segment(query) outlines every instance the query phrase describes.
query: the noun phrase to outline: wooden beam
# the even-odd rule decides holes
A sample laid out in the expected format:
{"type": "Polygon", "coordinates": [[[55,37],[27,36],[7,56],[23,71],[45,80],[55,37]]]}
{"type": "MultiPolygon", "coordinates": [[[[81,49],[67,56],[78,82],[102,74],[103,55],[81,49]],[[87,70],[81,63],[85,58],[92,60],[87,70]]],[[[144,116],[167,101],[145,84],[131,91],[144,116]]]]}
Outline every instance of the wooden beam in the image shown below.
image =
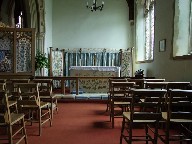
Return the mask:
{"type": "Polygon", "coordinates": [[[0,22],[2,19],[1,13],[1,9],[3,1],[3,0],[0,0],[0,22]]]}
{"type": "Polygon", "coordinates": [[[126,0],[129,8],[129,20],[134,20],[134,0],[126,0]]]}

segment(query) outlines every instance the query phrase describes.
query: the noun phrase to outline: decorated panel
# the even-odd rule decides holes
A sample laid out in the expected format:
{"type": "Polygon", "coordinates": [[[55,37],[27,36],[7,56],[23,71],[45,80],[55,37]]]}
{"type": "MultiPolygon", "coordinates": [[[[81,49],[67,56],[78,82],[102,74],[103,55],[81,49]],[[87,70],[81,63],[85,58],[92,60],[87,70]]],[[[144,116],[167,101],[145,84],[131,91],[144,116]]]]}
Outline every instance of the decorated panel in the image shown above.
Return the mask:
{"type": "Polygon", "coordinates": [[[31,72],[32,70],[32,58],[31,60],[32,56],[32,33],[30,32],[17,32],[16,35],[16,61],[17,65],[16,70],[18,72],[31,72]]]}
{"type": "Polygon", "coordinates": [[[22,75],[34,75],[35,69],[35,49],[34,44],[35,40],[35,29],[21,28],[6,28],[2,27],[4,28],[0,28],[0,71],[1,75],[13,75],[17,74],[22,75]]]}
{"type": "Polygon", "coordinates": [[[13,72],[13,42],[14,36],[13,38],[14,34],[13,36],[14,33],[9,31],[5,31],[5,32],[0,31],[0,72],[13,72]]]}

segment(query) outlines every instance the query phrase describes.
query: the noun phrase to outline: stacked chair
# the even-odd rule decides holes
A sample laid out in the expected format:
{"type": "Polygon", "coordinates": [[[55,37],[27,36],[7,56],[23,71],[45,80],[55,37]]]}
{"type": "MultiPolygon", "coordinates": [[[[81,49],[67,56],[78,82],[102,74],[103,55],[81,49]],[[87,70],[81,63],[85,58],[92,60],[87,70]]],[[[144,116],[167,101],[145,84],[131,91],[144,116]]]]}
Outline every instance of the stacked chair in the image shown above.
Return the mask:
{"type": "MultiPolygon", "coordinates": [[[[26,122],[30,122],[32,126],[33,122],[38,123],[39,130],[38,131],[38,135],[41,135],[42,131],[42,127],[45,123],[49,123],[50,126],[52,126],[53,111],[55,110],[58,111],[57,100],[55,96],[52,92],[52,79],[42,79],[44,80],[36,79],[32,80],[28,79],[10,79],[6,80],[4,79],[0,79],[0,127],[6,127],[5,131],[7,132],[8,137],[7,139],[10,144],[23,142],[22,141],[24,140],[26,144],[27,142],[27,138],[25,126],[26,122]],[[15,129],[15,127],[17,128],[19,129],[15,129]]],[[[3,143],[7,140],[3,139],[2,142],[3,143]]]]}
{"type": "Polygon", "coordinates": [[[130,97],[129,95],[130,89],[134,87],[135,83],[133,82],[126,82],[128,81],[122,82],[117,81],[113,81],[111,82],[110,99],[110,120],[112,123],[112,128],[114,128],[114,119],[118,117],[122,117],[122,113],[125,111],[129,111],[130,101],[130,97]],[[120,108],[120,112],[118,114],[117,110],[118,112],[120,108]]]}
{"type": "Polygon", "coordinates": [[[7,94],[6,87],[6,83],[1,83],[0,86],[1,86],[0,99],[0,125],[1,129],[2,127],[6,128],[6,133],[7,137],[2,139],[0,139],[0,143],[6,143],[4,142],[11,144],[17,143],[18,144],[22,142],[23,141],[27,144],[27,136],[25,127],[24,116],[25,116],[24,113],[16,113],[16,111],[12,112],[11,112],[10,108],[12,107],[12,103],[7,99],[9,98],[7,94]]]}
{"type": "Polygon", "coordinates": [[[38,85],[39,87],[39,96],[41,100],[41,101],[48,102],[49,102],[49,106],[51,110],[51,116],[53,119],[53,115],[54,109],[58,114],[58,108],[57,97],[54,93],[53,95],[52,88],[52,79],[33,79],[32,82],[40,84],[38,85]]]}
{"type": "Polygon", "coordinates": [[[17,101],[18,109],[19,112],[21,112],[25,113],[27,119],[26,120],[31,122],[31,124],[34,122],[38,123],[39,127],[39,135],[41,135],[42,131],[42,125],[46,123],[47,122],[49,122],[50,126],[52,126],[51,113],[50,107],[48,102],[43,102],[40,100],[39,91],[39,84],[37,83],[15,83],[15,85],[17,88],[17,90],[19,98],[17,101]]]}
{"type": "Polygon", "coordinates": [[[120,144],[122,144],[123,140],[124,140],[129,144],[130,144],[134,141],[145,141],[147,144],[150,140],[153,144],[157,144],[158,133],[158,129],[159,123],[162,118],[161,109],[162,104],[162,100],[166,93],[166,90],[156,89],[132,89],[131,92],[131,97],[132,99],[130,105],[130,111],[128,112],[123,112],[123,118],[121,132],[120,140],[120,144]],[[139,126],[140,125],[144,126],[145,133],[140,135],[133,134],[133,130],[135,126],[139,126]],[[145,98],[152,99],[149,101],[138,101],[138,99],[147,99],[145,98]],[[156,96],[156,99],[151,98],[156,96]]]}
{"type": "Polygon", "coordinates": [[[108,98],[106,111],[110,110],[110,106],[112,98],[112,82],[125,82],[128,80],[124,78],[120,79],[114,78],[110,78],[108,81],[109,87],[108,94],[108,98]]]}
{"type": "Polygon", "coordinates": [[[157,144],[160,141],[166,144],[173,143],[185,143],[187,144],[192,143],[192,109],[191,111],[192,103],[192,93],[190,82],[176,82],[156,81],[145,81],[144,85],[145,89],[137,87],[137,89],[131,89],[129,94],[132,98],[129,111],[123,112],[123,118],[121,132],[120,140],[120,144],[122,144],[124,139],[126,143],[130,144],[134,141],[145,141],[147,144],[150,140],[153,144],[157,144]],[[144,127],[145,134],[141,135],[135,135],[132,130],[139,124],[143,125],[144,127]]]}
{"type": "Polygon", "coordinates": [[[166,104],[167,110],[163,112],[162,111],[163,121],[165,125],[164,134],[160,134],[158,135],[162,142],[166,143],[164,144],[168,144],[171,142],[175,142],[177,141],[181,143],[183,142],[188,143],[192,143],[192,130],[191,126],[192,122],[192,109],[191,111],[192,105],[192,90],[172,89],[173,90],[169,90],[166,97],[166,104]],[[171,129],[172,127],[176,127],[178,129],[174,129],[178,132],[177,133],[172,135],[171,133],[171,129]]]}

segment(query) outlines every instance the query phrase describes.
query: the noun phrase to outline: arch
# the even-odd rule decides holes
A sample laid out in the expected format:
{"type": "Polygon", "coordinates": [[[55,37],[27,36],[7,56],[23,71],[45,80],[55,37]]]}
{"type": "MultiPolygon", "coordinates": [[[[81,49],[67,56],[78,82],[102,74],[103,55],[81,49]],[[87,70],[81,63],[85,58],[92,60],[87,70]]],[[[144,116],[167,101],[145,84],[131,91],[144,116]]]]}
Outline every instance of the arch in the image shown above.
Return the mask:
{"type": "MultiPolygon", "coordinates": [[[[44,48],[45,34],[45,7],[44,0],[24,0],[23,3],[24,7],[26,11],[26,19],[27,21],[25,27],[31,28],[35,28],[36,30],[36,50],[38,49],[42,52],[44,52],[44,48]]],[[[14,18],[15,0],[9,0],[7,4],[7,12],[9,21],[9,25],[12,27],[15,27],[14,18]]]]}
{"type": "Polygon", "coordinates": [[[28,0],[29,4],[30,11],[31,17],[31,26],[32,28],[36,28],[36,50],[38,49],[42,52],[44,52],[44,48],[45,34],[45,7],[44,0],[28,0]]]}

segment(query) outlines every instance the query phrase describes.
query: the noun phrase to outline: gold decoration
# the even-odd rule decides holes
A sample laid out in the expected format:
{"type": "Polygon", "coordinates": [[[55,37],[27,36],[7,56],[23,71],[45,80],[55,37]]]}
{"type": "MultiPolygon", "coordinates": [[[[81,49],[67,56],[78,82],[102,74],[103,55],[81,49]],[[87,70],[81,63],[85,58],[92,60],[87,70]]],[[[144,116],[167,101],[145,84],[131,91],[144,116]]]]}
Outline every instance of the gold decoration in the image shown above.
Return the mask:
{"type": "Polygon", "coordinates": [[[6,28],[7,27],[8,29],[9,26],[4,23],[0,21],[0,27],[2,27],[6,28]]]}

